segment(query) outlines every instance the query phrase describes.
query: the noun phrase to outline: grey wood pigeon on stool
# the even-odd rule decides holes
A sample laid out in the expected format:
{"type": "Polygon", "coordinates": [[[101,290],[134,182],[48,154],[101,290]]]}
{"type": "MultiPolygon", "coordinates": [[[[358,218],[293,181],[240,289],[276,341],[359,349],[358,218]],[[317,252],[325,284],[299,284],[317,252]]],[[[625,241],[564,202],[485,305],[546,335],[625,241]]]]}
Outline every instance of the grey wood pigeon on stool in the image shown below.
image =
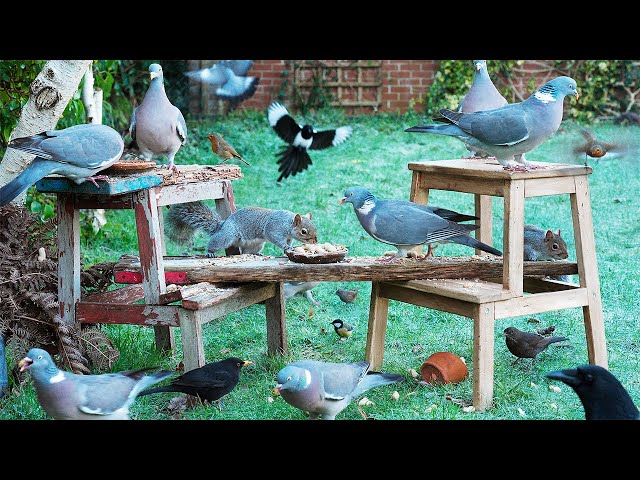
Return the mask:
{"type": "Polygon", "coordinates": [[[274,390],[274,394],[279,394],[289,405],[309,413],[309,419],[332,420],[356,398],[369,389],[380,386],[395,383],[403,380],[403,376],[398,374],[380,373],[368,373],[370,366],[369,362],[346,363],[334,363],[311,360],[300,360],[287,365],[278,372],[276,379],[278,383],[274,390]]]}
{"type": "Polygon", "coordinates": [[[129,420],[129,408],[141,391],[161,381],[175,373],[175,371],[163,370],[147,375],[153,368],[147,368],[110,373],[89,375],[80,375],[58,369],[48,352],[38,348],[32,348],[19,362],[20,372],[29,371],[33,380],[39,403],[48,415],[59,420],[129,420]]]}
{"type": "Polygon", "coordinates": [[[560,76],[546,83],[532,95],[522,102],[510,104],[494,109],[469,113],[457,112],[447,109],[441,109],[440,113],[447,124],[413,126],[404,131],[409,132],[428,133],[455,137],[477,152],[495,157],[506,170],[525,170],[532,165],[524,160],[523,155],[538,146],[554,134],[562,121],[564,96],[569,95],[579,97],[575,80],[566,76],[560,76]]]}
{"type": "Polygon", "coordinates": [[[82,124],[63,129],[46,131],[27,137],[15,138],[9,142],[8,147],[36,155],[29,165],[15,178],[0,189],[0,205],[6,205],[31,185],[50,174],[60,174],[79,184],[89,180],[97,186],[96,180],[103,180],[109,177],[96,174],[110,166],[121,157],[125,145],[118,132],[107,125],[95,124],[82,124]]]}
{"type": "Polygon", "coordinates": [[[187,127],[182,112],[170,102],[165,91],[162,67],[156,63],[149,65],[150,84],[141,104],[133,110],[129,129],[129,133],[143,158],[148,159],[155,155],[165,155],[170,163],[166,166],[171,170],[178,171],[174,163],[174,158],[180,147],[186,144],[187,138],[187,127]]]}
{"type": "Polygon", "coordinates": [[[477,229],[477,225],[461,225],[447,218],[468,217],[449,210],[427,206],[404,200],[378,199],[368,190],[362,187],[349,187],[344,191],[344,196],[338,203],[351,203],[360,223],[367,233],[378,241],[395,246],[398,251],[396,257],[404,257],[409,255],[409,250],[420,245],[443,241],[461,244],[476,248],[495,255],[501,256],[502,252],[469,236],[469,232],[477,229]],[[435,212],[448,212],[440,216],[435,212]]]}

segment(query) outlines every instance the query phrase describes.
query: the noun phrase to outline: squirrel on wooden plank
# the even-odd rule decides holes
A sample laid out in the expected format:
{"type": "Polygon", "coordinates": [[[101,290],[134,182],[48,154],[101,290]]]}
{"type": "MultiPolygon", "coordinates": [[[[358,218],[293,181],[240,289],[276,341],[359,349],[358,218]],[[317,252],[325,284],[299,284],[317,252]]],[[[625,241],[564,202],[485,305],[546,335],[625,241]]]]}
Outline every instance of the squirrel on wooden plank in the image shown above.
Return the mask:
{"type": "Polygon", "coordinates": [[[215,257],[215,252],[232,247],[238,248],[241,254],[260,254],[267,241],[287,251],[292,250],[292,244],[294,239],[304,243],[317,243],[317,230],[311,219],[312,213],[303,215],[287,210],[249,206],[237,210],[223,220],[218,213],[200,201],[172,205],[166,218],[167,237],[181,245],[188,242],[196,230],[201,229],[210,236],[207,248],[209,257],[215,257]]]}
{"type": "MultiPolygon", "coordinates": [[[[532,224],[528,224],[524,226],[524,252],[523,259],[526,261],[551,261],[564,260],[568,258],[568,252],[566,243],[560,234],[560,228],[555,233],[549,229],[544,229],[532,224]]],[[[566,275],[557,275],[548,277],[560,281],[568,282],[570,278],[566,275]]]]}

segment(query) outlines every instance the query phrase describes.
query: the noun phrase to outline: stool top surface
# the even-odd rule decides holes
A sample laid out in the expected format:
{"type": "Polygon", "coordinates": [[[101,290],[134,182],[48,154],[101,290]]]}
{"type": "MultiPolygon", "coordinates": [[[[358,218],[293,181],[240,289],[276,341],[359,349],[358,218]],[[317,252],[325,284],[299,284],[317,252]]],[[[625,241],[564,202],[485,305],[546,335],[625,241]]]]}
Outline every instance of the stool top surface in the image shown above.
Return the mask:
{"type": "Polygon", "coordinates": [[[153,187],[202,182],[239,179],[243,177],[239,165],[178,165],[178,172],[171,172],[162,166],[158,166],[150,169],[135,171],[110,168],[99,173],[99,175],[108,175],[108,180],[98,180],[99,188],[89,181],[77,184],[63,176],[57,175],[48,176],[36,182],[37,191],[51,193],[74,193],[107,196],[119,195],[153,187]]]}
{"type": "Polygon", "coordinates": [[[479,177],[497,179],[526,179],[583,175],[592,173],[592,167],[582,165],[541,162],[528,162],[541,167],[527,171],[507,171],[494,159],[475,159],[428,160],[417,162],[409,162],[408,169],[415,171],[435,173],[447,175],[479,177]]]}

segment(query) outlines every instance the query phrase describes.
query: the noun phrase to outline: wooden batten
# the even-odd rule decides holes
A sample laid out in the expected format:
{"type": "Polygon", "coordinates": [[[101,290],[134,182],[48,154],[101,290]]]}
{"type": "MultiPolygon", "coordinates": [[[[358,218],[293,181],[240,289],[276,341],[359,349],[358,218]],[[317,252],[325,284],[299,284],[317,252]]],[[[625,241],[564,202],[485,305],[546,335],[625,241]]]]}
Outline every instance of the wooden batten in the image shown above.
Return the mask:
{"type": "Polygon", "coordinates": [[[155,326],[179,326],[179,320],[178,312],[181,308],[178,306],[167,306],[136,304],[132,305],[126,304],[113,304],[82,302],[76,303],[76,318],[80,323],[91,324],[125,324],[155,326]]]}
{"type": "Polygon", "coordinates": [[[526,295],[495,303],[495,318],[507,318],[525,315],[531,315],[544,312],[584,306],[588,304],[586,288],[575,288],[577,289],[553,292],[539,293],[532,295],[526,295]]]}

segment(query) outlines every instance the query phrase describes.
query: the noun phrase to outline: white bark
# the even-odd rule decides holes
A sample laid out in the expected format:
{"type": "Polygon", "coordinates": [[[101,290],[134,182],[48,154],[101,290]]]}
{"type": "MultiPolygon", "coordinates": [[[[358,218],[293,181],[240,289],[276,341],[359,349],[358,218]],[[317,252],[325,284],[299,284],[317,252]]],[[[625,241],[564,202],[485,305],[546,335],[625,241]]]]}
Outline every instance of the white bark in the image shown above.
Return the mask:
{"type": "MultiPolygon", "coordinates": [[[[31,96],[23,108],[17,125],[9,139],[33,135],[46,130],[55,129],[57,123],[68,103],[76,91],[82,77],[90,64],[92,60],[48,60],[43,69],[30,86],[31,96]]],[[[34,156],[8,147],[0,165],[0,186],[4,185],[17,176],[30,162],[34,156]]],[[[22,193],[12,202],[23,203],[26,195],[22,193]]]]}
{"type": "Polygon", "coordinates": [[[81,98],[84,105],[86,117],[86,123],[102,124],[102,101],[103,97],[101,89],[95,89],[94,84],[94,78],[92,64],[90,64],[84,75],[84,81],[82,89],[81,98]]]}

